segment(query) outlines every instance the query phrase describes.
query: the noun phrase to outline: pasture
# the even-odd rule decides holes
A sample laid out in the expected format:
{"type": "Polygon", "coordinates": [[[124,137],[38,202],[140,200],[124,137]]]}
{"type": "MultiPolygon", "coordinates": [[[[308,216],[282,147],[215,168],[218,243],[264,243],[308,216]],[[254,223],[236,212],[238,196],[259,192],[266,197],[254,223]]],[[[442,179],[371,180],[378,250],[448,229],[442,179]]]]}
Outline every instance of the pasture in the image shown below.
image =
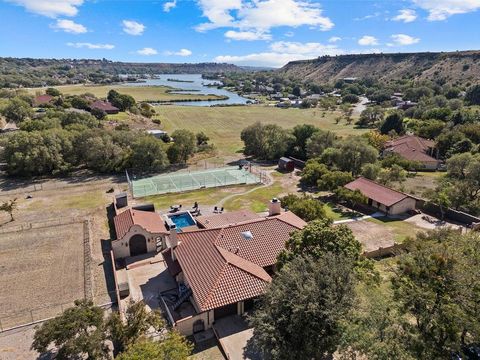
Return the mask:
{"type": "MultiPolygon", "coordinates": [[[[168,101],[191,100],[199,99],[203,100],[218,99],[219,97],[215,95],[187,94],[180,94],[168,93],[172,88],[161,86],[133,86],[111,85],[66,85],[54,87],[66,95],[80,95],[86,93],[90,93],[99,98],[105,98],[110,90],[115,90],[122,94],[128,94],[135,98],[136,101],[168,101]]],[[[31,88],[27,91],[33,95],[44,93],[45,88],[31,88]]]]}
{"type": "Polygon", "coordinates": [[[0,246],[0,289],[0,319],[2,328],[6,328],[43,319],[56,315],[75,300],[86,297],[85,288],[84,226],[81,221],[75,222],[71,221],[65,224],[42,224],[21,230],[15,228],[10,231],[2,231],[0,246]]]}
{"type": "Polygon", "coordinates": [[[252,106],[218,107],[170,106],[156,106],[158,117],[162,120],[163,129],[170,133],[177,129],[186,129],[196,132],[202,131],[210,137],[211,141],[219,149],[219,155],[225,156],[240,152],[243,146],[240,136],[241,131],[247,126],[259,121],[268,124],[276,124],[284,128],[291,128],[299,124],[311,124],[325,130],[333,131],[340,136],[359,135],[368,130],[356,129],[353,124],[349,125],[343,120],[337,125],[334,119],[342,114],[338,112],[324,111],[320,109],[283,109],[272,107],[256,105],[252,106]]]}

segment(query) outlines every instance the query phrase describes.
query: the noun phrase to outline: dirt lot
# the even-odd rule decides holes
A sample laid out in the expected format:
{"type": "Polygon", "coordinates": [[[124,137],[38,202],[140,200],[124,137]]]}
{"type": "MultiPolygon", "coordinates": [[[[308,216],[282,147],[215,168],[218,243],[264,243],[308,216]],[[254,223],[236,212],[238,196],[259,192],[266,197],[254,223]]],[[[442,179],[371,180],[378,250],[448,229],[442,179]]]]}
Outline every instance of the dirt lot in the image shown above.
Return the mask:
{"type": "Polygon", "coordinates": [[[344,224],[351,229],[353,233],[356,238],[363,246],[364,251],[372,251],[377,249],[380,247],[385,247],[383,248],[394,245],[394,235],[391,230],[384,226],[375,223],[364,221],[357,221],[344,224]]]}
{"type": "Polygon", "coordinates": [[[79,222],[55,226],[44,226],[21,231],[6,232],[0,233],[0,286],[2,290],[0,294],[0,319],[3,328],[8,328],[16,325],[35,321],[55,315],[63,307],[77,299],[85,297],[84,223],[79,222]]]}

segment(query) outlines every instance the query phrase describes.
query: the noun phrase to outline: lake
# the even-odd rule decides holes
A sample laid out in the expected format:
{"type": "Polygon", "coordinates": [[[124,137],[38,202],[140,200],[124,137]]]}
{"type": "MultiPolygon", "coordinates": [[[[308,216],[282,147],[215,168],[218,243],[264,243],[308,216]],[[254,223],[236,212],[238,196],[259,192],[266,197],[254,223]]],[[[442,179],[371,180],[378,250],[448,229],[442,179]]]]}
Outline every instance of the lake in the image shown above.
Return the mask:
{"type": "Polygon", "coordinates": [[[175,102],[176,105],[191,106],[209,106],[222,104],[227,105],[239,105],[246,104],[249,99],[242,97],[235,93],[221,88],[220,89],[214,86],[210,87],[206,85],[218,83],[218,82],[201,78],[201,74],[162,74],[160,75],[156,75],[154,79],[147,79],[143,82],[139,83],[125,83],[124,86],[166,86],[182,90],[180,91],[172,91],[172,93],[193,94],[201,94],[205,95],[212,94],[222,96],[228,96],[229,98],[225,100],[211,101],[197,101],[175,102]],[[169,81],[168,79],[181,80],[179,81],[169,81]]]}

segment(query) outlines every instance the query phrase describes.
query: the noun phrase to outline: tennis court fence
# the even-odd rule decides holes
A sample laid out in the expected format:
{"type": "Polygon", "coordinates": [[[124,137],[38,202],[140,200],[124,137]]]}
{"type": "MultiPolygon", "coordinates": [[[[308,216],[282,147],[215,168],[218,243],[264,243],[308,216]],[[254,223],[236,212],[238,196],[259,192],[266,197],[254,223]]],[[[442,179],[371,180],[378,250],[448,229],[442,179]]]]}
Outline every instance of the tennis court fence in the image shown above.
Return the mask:
{"type": "Polygon", "coordinates": [[[237,185],[262,183],[266,178],[266,174],[250,162],[243,165],[231,166],[219,163],[212,163],[203,162],[199,165],[195,166],[191,166],[187,169],[165,171],[157,175],[141,176],[127,171],[126,174],[129,187],[131,193],[134,198],[138,198],[153,195],[189,191],[199,189],[237,185]]]}

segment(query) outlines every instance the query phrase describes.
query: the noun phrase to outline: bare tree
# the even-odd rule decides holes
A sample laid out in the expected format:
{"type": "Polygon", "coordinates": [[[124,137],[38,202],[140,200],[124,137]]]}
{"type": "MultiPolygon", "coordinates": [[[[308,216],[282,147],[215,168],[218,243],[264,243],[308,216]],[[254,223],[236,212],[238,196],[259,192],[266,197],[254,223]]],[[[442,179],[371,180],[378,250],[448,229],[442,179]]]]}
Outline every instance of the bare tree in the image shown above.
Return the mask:
{"type": "Polygon", "coordinates": [[[16,199],[6,201],[1,204],[0,207],[0,211],[2,211],[6,212],[10,215],[11,219],[10,221],[14,221],[13,213],[17,208],[17,198],[14,198],[16,199]]]}

